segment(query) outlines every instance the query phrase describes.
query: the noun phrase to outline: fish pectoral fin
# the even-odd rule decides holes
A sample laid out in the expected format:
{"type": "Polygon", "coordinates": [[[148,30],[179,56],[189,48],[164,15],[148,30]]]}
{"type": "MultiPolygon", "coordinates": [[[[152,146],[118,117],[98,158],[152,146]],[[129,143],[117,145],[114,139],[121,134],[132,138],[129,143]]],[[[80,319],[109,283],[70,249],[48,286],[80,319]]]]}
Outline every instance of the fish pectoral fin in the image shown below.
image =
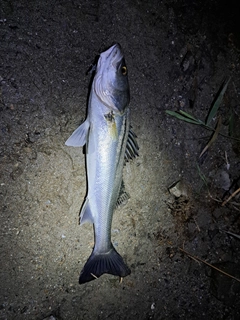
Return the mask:
{"type": "Polygon", "coordinates": [[[89,223],[94,223],[93,217],[90,207],[89,199],[87,198],[86,198],[84,203],[80,212],[80,224],[89,223]]]}
{"type": "Polygon", "coordinates": [[[87,141],[89,129],[90,125],[88,119],[86,119],[72,134],[67,140],[64,145],[76,147],[81,147],[85,145],[87,141]]]}

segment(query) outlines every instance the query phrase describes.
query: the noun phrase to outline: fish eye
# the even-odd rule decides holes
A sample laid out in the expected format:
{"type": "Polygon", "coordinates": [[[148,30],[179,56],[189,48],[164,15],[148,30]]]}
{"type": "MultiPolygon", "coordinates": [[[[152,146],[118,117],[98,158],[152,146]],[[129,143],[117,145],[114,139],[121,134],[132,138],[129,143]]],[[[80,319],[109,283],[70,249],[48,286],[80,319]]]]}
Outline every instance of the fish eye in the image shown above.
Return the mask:
{"type": "Polygon", "coordinates": [[[125,75],[123,76],[127,75],[127,67],[126,66],[122,66],[121,69],[122,75],[125,75]]]}

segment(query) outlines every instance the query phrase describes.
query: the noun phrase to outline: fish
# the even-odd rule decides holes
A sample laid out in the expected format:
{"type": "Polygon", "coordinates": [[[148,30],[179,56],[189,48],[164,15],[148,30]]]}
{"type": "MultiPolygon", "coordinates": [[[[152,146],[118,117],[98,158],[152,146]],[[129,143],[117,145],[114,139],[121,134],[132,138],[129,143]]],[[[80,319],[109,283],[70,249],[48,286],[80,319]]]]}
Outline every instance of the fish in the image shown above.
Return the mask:
{"type": "Polygon", "coordinates": [[[138,146],[135,135],[130,125],[130,110],[129,106],[130,98],[130,92],[128,78],[128,71],[122,49],[120,44],[116,43],[108,49],[100,54],[97,64],[92,82],[88,103],[87,116],[85,120],[73,133],[65,143],[67,146],[80,147],[86,146],[87,193],[80,212],[80,225],[88,222],[93,224],[94,230],[94,247],[91,254],[80,273],[79,282],[81,284],[91,281],[106,273],[121,277],[122,278],[128,276],[131,272],[129,268],[113,245],[111,239],[111,229],[113,214],[116,207],[121,203],[121,199],[126,199],[126,193],[124,189],[123,178],[123,168],[126,162],[138,156],[138,146]]]}

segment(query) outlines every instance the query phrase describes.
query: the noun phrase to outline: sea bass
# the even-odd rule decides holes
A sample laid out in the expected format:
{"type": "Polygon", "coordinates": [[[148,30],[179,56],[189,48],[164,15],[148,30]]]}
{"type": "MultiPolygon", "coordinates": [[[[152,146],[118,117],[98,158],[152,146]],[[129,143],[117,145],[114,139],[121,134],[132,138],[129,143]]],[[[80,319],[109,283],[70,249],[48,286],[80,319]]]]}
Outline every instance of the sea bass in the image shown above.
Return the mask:
{"type": "Polygon", "coordinates": [[[115,44],[106,51],[100,54],[97,65],[95,75],[93,80],[88,103],[88,111],[86,120],[77,128],[66,142],[66,146],[71,146],[78,147],[86,144],[86,158],[88,191],[80,213],[80,224],[87,222],[93,223],[94,227],[95,244],[92,252],[83,269],[80,274],[79,283],[81,284],[95,279],[106,273],[122,277],[129,275],[131,271],[125,263],[114,247],[111,241],[111,228],[113,213],[118,203],[123,196],[121,192],[123,184],[122,179],[124,162],[138,155],[138,146],[135,139],[135,135],[130,128],[129,119],[129,104],[130,98],[127,67],[126,66],[122,50],[119,44],[115,44]]]}

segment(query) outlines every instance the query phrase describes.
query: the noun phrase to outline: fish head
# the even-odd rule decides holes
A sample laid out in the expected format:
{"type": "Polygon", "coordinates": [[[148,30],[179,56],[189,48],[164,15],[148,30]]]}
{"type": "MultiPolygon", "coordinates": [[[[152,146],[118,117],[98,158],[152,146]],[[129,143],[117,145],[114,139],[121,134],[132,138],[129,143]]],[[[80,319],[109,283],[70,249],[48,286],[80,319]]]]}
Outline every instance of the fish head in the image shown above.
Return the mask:
{"type": "Polygon", "coordinates": [[[122,50],[119,44],[115,44],[106,51],[101,53],[98,62],[96,72],[93,83],[95,93],[104,105],[111,109],[115,113],[119,114],[123,114],[128,105],[130,100],[130,96],[128,78],[128,74],[126,65],[122,50]]]}

